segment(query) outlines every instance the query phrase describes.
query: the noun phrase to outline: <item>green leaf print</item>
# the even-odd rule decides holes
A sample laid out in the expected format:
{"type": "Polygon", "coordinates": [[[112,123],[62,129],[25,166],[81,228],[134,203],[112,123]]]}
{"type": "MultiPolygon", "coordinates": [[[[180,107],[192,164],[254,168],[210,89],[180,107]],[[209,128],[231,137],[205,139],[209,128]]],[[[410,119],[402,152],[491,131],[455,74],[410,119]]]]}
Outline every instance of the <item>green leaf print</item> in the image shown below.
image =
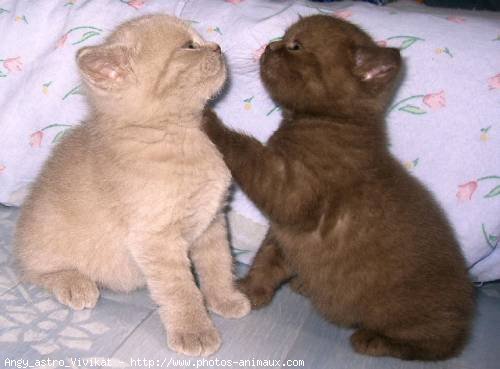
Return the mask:
{"type": "Polygon", "coordinates": [[[76,31],[86,30],[85,31],[80,37],[80,38],[73,42],[72,41],[72,45],[76,45],[82,43],[87,40],[93,37],[100,35],[103,31],[102,29],[97,27],[91,26],[79,26],[71,29],[67,32],[65,34],[62,38],[62,40],[64,40],[71,34],[77,33],[80,33],[76,31]]]}
{"type": "MultiPolygon", "coordinates": [[[[497,185],[487,193],[484,197],[485,198],[491,198],[500,195],[500,185],[497,185]]],[[[500,176],[492,175],[491,176],[487,176],[483,177],[477,179],[477,182],[479,182],[487,180],[499,180],[500,178],[500,176]]]]}
{"type": "Polygon", "coordinates": [[[25,23],[25,24],[29,24],[29,23],[25,15],[21,15],[23,16],[16,16],[15,19],[16,22],[21,22],[21,21],[25,23]]]}
{"type": "Polygon", "coordinates": [[[392,40],[401,39],[403,40],[399,47],[401,49],[399,50],[404,50],[410,47],[418,41],[425,41],[425,39],[413,36],[393,36],[386,39],[388,40],[392,40]]]}
{"type": "Polygon", "coordinates": [[[498,237],[487,232],[484,224],[482,224],[482,229],[483,235],[488,245],[492,250],[496,248],[498,244],[498,237]]]}
{"type": "Polygon", "coordinates": [[[68,130],[69,129],[64,129],[56,134],[56,135],[52,141],[52,143],[57,143],[67,134],[68,130]]]}
{"type": "Polygon", "coordinates": [[[483,197],[488,198],[489,198],[500,195],[500,185],[499,185],[494,188],[487,194],[483,197]]]}
{"type": "Polygon", "coordinates": [[[400,47],[401,50],[403,50],[409,47],[414,44],[417,40],[415,39],[405,39],[407,40],[403,41],[400,47]]]}
{"type": "Polygon", "coordinates": [[[52,124],[50,125],[45,127],[41,129],[41,131],[45,131],[52,128],[57,128],[64,127],[69,128],[67,127],[72,127],[72,125],[66,124],[52,124]]]}
{"type": "Polygon", "coordinates": [[[218,27],[209,27],[207,30],[207,32],[211,33],[213,32],[217,33],[222,36],[223,35],[221,29],[218,27]]]}
{"type": "Polygon", "coordinates": [[[479,263],[486,259],[487,258],[494,252],[498,245],[499,239],[499,237],[495,235],[489,234],[486,229],[484,222],[481,226],[482,232],[485,240],[487,244],[490,249],[487,253],[471,264],[468,269],[471,269],[479,263]]]}
{"type": "Polygon", "coordinates": [[[73,95],[84,95],[84,94],[81,88],[82,86],[80,85],[78,85],[76,86],[66,93],[62,99],[63,100],[64,100],[70,96],[73,95]]]}
{"type": "Polygon", "coordinates": [[[83,34],[81,39],[80,40],[73,43],[72,44],[72,45],[76,45],[81,43],[87,40],[92,37],[99,35],[101,33],[94,31],[89,31],[83,34]]]}
{"type": "Polygon", "coordinates": [[[183,19],[182,21],[187,24],[190,25],[199,24],[200,22],[200,21],[189,19],[183,19]]]}
{"type": "MultiPolygon", "coordinates": [[[[426,95],[414,95],[407,98],[405,98],[397,102],[391,106],[388,110],[388,112],[395,110],[395,109],[408,101],[416,99],[421,99],[426,95]]],[[[398,110],[404,111],[406,111],[401,108],[398,108],[398,110]]],[[[415,106],[413,105],[407,104],[406,106],[415,106]]]]}
{"type": "Polygon", "coordinates": [[[272,114],[276,111],[277,111],[281,110],[280,106],[277,105],[267,113],[266,116],[270,116],[272,114]]]}
{"type": "Polygon", "coordinates": [[[406,105],[402,107],[398,109],[398,110],[402,111],[416,115],[426,114],[426,111],[425,111],[419,107],[414,105],[406,105]]]}

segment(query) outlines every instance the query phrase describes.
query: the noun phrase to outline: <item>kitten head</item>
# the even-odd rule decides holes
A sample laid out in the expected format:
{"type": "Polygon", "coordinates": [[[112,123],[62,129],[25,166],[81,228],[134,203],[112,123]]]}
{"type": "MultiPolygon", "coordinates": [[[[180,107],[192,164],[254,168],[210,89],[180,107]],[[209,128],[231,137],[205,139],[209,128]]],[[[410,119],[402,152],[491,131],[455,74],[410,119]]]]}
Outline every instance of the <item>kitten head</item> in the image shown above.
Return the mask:
{"type": "Polygon", "coordinates": [[[101,45],[82,48],[77,55],[77,63],[93,104],[99,112],[121,112],[126,116],[156,114],[163,112],[182,112],[190,114],[194,111],[201,111],[207,100],[221,89],[226,78],[226,68],[219,45],[205,41],[194,31],[183,22],[173,17],[165,15],[151,15],[132,20],[122,25],[101,45]]]}
{"type": "Polygon", "coordinates": [[[267,89],[275,101],[288,111],[309,114],[333,115],[351,117],[361,112],[372,113],[382,113],[391,97],[392,88],[401,64],[400,52],[396,49],[380,47],[364,32],[353,24],[330,16],[316,15],[303,18],[289,28],[281,41],[274,42],[268,45],[261,59],[261,77],[267,89]]]}

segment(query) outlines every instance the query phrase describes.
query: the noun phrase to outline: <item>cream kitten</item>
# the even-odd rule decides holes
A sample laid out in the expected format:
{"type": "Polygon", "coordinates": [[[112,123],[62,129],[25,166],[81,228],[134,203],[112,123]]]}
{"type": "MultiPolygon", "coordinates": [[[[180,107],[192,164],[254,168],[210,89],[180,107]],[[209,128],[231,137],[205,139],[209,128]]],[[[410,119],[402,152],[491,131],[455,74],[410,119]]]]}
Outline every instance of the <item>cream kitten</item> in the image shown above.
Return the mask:
{"type": "Polygon", "coordinates": [[[75,309],[92,308],[97,303],[100,285],[119,291],[130,291],[147,284],[167,331],[168,344],[171,349],[189,355],[208,355],[219,349],[221,339],[204,306],[227,318],[241,318],[250,311],[249,301],[234,288],[231,258],[226,231],[226,223],[222,210],[230,180],[230,175],[218,151],[200,129],[203,110],[208,99],[222,87],[226,78],[226,70],[219,45],[205,41],[180,20],[165,15],[154,15],[136,19],[122,25],[101,45],[80,49],[77,62],[86,85],[93,113],[89,121],[73,129],[55,149],[42,171],[23,207],[16,234],[16,254],[25,280],[50,290],[60,302],[75,309]],[[201,291],[197,288],[190,268],[192,262],[200,279],[201,291]]]}

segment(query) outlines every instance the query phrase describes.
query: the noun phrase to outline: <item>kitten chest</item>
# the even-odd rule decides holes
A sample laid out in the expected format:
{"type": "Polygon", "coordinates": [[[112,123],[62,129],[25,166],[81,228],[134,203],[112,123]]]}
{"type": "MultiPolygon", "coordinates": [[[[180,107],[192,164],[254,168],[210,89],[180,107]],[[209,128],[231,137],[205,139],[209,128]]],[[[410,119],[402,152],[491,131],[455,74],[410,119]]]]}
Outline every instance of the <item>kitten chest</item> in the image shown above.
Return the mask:
{"type": "Polygon", "coordinates": [[[130,214],[137,229],[143,228],[158,231],[171,227],[180,228],[187,239],[195,239],[205,230],[225,204],[230,183],[230,174],[220,154],[207,138],[200,135],[185,140],[186,144],[181,147],[167,147],[171,152],[160,160],[145,161],[139,164],[141,171],[134,173],[134,181],[127,181],[127,188],[124,188],[123,197],[129,197],[123,201],[130,202],[129,210],[135,210],[130,214]]]}

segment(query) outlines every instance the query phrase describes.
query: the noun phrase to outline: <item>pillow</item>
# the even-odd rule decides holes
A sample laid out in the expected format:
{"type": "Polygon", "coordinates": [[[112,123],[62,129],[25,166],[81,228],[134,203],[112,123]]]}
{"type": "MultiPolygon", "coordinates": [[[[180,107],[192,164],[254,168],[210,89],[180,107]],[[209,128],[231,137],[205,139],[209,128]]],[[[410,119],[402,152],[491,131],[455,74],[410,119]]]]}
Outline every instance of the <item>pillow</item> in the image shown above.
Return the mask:
{"type": "MultiPolygon", "coordinates": [[[[226,124],[251,133],[264,142],[280,122],[280,110],[268,97],[259,80],[258,60],[268,42],[281,36],[286,28],[298,19],[298,15],[325,14],[344,18],[363,27],[382,45],[401,47],[406,67],[405,76],[387,116],[392,151],[410,172],[421,180],[435,195],[453,225],[474,279],[479,282],[500,278],[500,253],[498,246],[500,231],[500,129],[498,125],[500,92],[499,14],[428,8],[410,1],[402,1],[381,7],[359,2],[320,3],[303,1],[230,0],[226,1],[208,0],[173,1],[165,2],[158,0],[103,1],[91,0],[86,2],[70,1],[66,3],[4,1],[1,7],[0,26],[3,31],[0,55],[0,131],[0,202],[18,206],[49,152],[69,127],[85,119],[86,107],[74,61],[75,52],[80,47],[100,42],[117,24],[134,16],[160,11],[179,16],[189,22],[207,39],[220,43],[226,55],[231,73],[231,84],[214,106],[226,124]]],[[[241,191],[236,191],[229,216],[233,243],[240,261],[250,262],[266,231],[266,220],[241,191]]]]}
{"type": "MultiPolygon", "coordinates": [[[[383,5],[396,0],[361,0],[359,1],[364,1],[378,5],[383,5]]],[[[337,1],[344,1],[342,0],[312,0],[310,1],[317,2],[325,2],[325,3],[337,1]]]]}
{"type": "Polygon", "coordinates": [[[489,10],[500,11],[500,5],[498,0],[422,0],[426,5],[433,6],[446,7],[467,9],[482,10],[489,10]]]}

